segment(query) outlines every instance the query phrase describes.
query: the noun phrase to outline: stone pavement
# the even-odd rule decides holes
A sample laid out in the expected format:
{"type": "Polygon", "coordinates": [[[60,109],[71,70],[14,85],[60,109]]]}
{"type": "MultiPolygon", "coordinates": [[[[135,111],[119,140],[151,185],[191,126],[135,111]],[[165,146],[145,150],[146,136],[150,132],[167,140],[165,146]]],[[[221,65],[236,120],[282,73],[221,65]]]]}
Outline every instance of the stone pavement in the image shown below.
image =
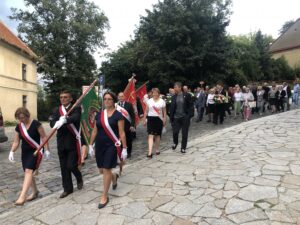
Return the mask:
{"type": "Polygon", "coordinates": [[[274,115],[251,121],[218,131],[210,135],[195,138],[189,142],[188,154],[182,155],[178,150],[174,151],[167,149],[159,155],[150,160],[143,159],[131,164],[126,167],[123,176],[119,179],[117,191],[110,191],[110,202],[106,208],[98,210],[97,206],[102,188],[102,180],[100,176],[92,177],[86,181],[84,189],[76,192],[64,199],[58,199],[59,193],[54,193],[31,203],[3,212],[0,216],[1,224],[61,224],[138,225],[158,224],[165,225],[172,224],[225,225],[229,224],[250,225],[275,225],[300,224],[300,137],[300,109],[288,112],[274,115]]]}
{"type": "MultiPolygon", "coordinates": [[[[20,191],[24,176],[24,173],[21,166],[20,157],[20,148],[16,153],[16,163],[11,163],[7,160],[14,133],[14,127],[7,127],[5,131],[9,139],[8,142],[0,144],[0,214],[14,207],[13,203],[16,199],[20,191]]],[[[40,197],[44,197],[62,189],[61,184],[61,178],[56,146],[56,138],[52,138],[50,141],[51,154],[51,160],[42,162],[40,168],[40,174],[37,178],[37,183],[41,194],[40,197]]],[[[189,135],[190,139],[210,134],[222,129],[238,124],[242,122],[241,118],[235,120],[231,117],[227,117],[223,125],[216,126],[211,123],[207,123],[204,121],[200,123],[196,123],[192,121],[189,135]]],[[[131,164],[142,159],[144,159],[147,153],[147,145],[146,130],[144,126],[139,126],[137,133],[138,137],[133,144],[133,152],[132,159],[128,160],[128,164],[131,164]]],[[[98,176],[98,172],[94,160],[88,160],[82,171],[85,181],[93,177],[98,176]]],[[[170,126],[168,124],[167,133],[163,135],[161,146],[161,152],[170,148],[172,141],[172,135],[170,126]]],[[[43,123],[47,133],[51,130],[47,123],[43,123]]],[[[253,118],[257,118],[256,114],[253,118]]]]}

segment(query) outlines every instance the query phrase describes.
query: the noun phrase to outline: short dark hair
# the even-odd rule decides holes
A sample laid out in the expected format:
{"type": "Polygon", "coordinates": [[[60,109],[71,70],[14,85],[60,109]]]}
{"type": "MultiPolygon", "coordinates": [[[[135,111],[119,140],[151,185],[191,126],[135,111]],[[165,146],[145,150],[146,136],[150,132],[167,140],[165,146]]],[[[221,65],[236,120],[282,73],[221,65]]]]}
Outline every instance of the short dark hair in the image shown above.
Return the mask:
{"type": "Polygon", "coordinates": [[[60,95],[63,94],[68,94],[72,97],[73,97],[71,91],[67,90],[62,90],[60,91],[60,95]]]}
{"type": "Polygon", "coordinates": [[[180,82],[176,82],[175,81],[174,86],[178,86],[178,87],[182,88],[182,83],[180,82]]]}
{"type": "Polygon", "coordinates": [[[30,117],[30,113],[29,110],[24,107],[21,107],[17,109],[15,113],[15,117],[18,121],[20,114],[21,114],[25,115],[28,119],[30,117]]]}
{"type": "Polygon", "coordinates": [[[118,99],[115,93],[114,93],[110,91],[106,91],[103,96],[103,100],[106,95],[110,95],[112,98],[115,104],[118,100],[118,99]]]}

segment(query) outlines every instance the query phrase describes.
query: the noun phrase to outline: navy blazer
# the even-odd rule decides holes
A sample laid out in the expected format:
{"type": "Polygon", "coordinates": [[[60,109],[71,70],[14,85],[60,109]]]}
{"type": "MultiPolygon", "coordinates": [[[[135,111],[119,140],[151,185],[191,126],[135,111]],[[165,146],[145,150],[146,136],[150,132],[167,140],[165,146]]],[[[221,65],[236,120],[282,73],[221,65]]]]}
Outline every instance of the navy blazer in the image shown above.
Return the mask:
{"type": "MultiPolygon", "coordinates": [[[[184,111],[187,117],[188,116],[190,118],[194,116],[194,107],[192,98],[190,94],[188,93],[184,93],[183,91],[184,105],[184,111]]],[[[176,93],[175,95],[173,95],[171,99],[170,112],[170,121],[172,122],[174,121],[174,117],[176,109],[176,105],[177,95],[176,93]]]]}

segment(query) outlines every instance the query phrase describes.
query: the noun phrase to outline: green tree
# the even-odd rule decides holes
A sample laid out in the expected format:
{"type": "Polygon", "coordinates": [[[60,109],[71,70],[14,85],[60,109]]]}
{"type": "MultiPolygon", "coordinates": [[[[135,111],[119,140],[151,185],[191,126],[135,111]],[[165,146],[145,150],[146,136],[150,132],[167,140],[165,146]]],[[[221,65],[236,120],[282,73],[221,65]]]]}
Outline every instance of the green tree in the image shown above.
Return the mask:
{"type": "Polygon", "coordinates": [[[133,71],[129,72],[128,69],[134,69],[142,79],[150,81],[150,86],[157,86],[166,90],[167,86],[176,81],[185,81],[185,83],[192,84],[201,80],[209,80],[213,81],[222,80],[226,77],[228,52],[230,48],[230,43],[227,38],[225,29],[229,22],[229,18],[230,12],[229,8],[231,1],[227,0],[165,0],[156,4],[151,11],[147,9],[147,15],[140,18],[140,24],[135,33],[135,36],[130,45],[126,45],[110,56],[109,61],[102,63],[102,69],[108,77],[112,77],[116,76],[112,68],[118,67],[118,79],[122,74],[123,80],[127,81],[128,77],[133,71]],[[130,68],[120,61],[125,52],[129,54],[132,58],[128,60],[130,64],[130,68]]]}
{"type": "Polygon", "coordinates": [[[60,90],[66,88],[71,90],[76,96],[81,90],[81,86],[90,83],[95,76],[96,64],[92,55],[98,47],[105,47],[104,36],[104,29],[108,27],[108,20],[104,14],[95,4],[85,0],[24,0],[25,4],[28,9],[24,10],[13,8],[11,18],[20,21],[18,28],[20,36],[33,50],[40,58],[38,62],[38,72],[43,76],[47,93],[51,100],[50,105],[56,104],[58,100],[57,96],[60,90]]]}
{"type": "Polygon", "coordinates": [[[294,20],[289,20],[291,21],[288,21],[284,23],[279,31],[279,35],[281,35],[287,31],[295,22],[294,20]]]}

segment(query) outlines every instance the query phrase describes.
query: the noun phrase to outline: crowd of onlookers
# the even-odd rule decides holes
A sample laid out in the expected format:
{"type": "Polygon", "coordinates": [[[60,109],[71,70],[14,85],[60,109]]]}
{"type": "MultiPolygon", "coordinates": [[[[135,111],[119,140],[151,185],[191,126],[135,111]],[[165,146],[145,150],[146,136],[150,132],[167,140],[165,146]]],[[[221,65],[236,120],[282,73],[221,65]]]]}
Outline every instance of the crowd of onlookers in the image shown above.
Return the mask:
{"type": "MultiPolygon", "coordinates": [[[[207,122],[212,122],[215,124],[222,124],[225,117],[233,115],[235,119],[239,117],[247,121],[251,118],[251,115],[256,113],[260,116],[268,112],[273,113],[271,114],[289,110],[292,104],[298,105],[299,91],[300,87],[298,79],[291,85],[285,82],[279,84],[274,82],[270,83],[257,84],[253,84],[245,86],[241,86],[237,84],[233,87],[227,87],[220,83],[215,86],[210,87],[204,82],[200,80],[198,87],[192,91],[188,86],[183,86],[183,92],[188,93],[192,96],[194,102],[195,110],[197,111],[196,118],[196,122],[202,121],[207,114],[207,122]]],[[[174,90],[170,87],[169,92],[166,96],[167,112],[171,97],[175,94],[174,90]]]]}

